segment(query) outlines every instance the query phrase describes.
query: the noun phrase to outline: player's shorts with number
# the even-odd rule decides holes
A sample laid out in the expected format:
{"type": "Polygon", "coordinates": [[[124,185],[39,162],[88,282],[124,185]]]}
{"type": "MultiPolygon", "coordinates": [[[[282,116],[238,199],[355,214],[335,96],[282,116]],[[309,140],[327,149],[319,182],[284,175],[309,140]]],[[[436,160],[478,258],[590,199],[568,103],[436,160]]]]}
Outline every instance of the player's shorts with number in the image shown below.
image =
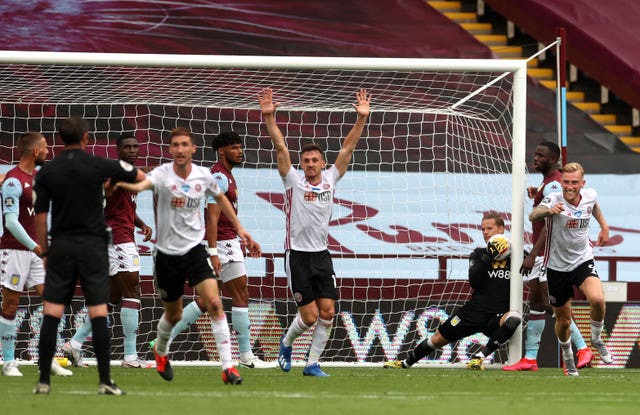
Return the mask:
{"type": "Polygon", "coordinates": [[[533,266],[529,274],[523,277],[524,282],[537,279],[541,282],[547,282],[547,275],[546,270],[544,267],[544,256],[536,256],[533,266]]]}

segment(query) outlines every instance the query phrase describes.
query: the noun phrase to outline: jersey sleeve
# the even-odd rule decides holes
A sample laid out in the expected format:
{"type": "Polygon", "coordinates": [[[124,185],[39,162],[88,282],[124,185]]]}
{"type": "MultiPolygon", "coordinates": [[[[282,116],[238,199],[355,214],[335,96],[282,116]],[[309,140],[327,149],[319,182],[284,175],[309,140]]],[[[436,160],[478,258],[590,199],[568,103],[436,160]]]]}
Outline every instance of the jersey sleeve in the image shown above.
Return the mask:
{"type": "Polygon", "coordinates": [[[468,276],[469,282],[472,288],[477,289],[481,287],[485,282],[489,271],[491,267],[491,263],[485,248],[477,248],[469,255],[469,267],[468,276]]]}
{"type": "Polygon", "coordinates": [[[297,182],[299,178],[297,172],[293,166],[291,166],[286,176],[281,177],[285,189],[288,189],[294,187],[297,182]]]}
{"type": "Polygon", "coordinates": [[[122,160],[116,160],[100,159],[102,173],[105,178],[110,177],[120,181],[129,182],[134,182],[137,176],[137,170],[134,166],[129,163],[122,160]]]}
{"type": "Polygon", "coordinates": [[[552,206],[559,201],[559,197],[557,197],[563,195],[560,193],[552,193],[547,196],[544,197],[540,203],[539,206],[543,206],[548,208],[552,206]]]}
{"type": "Polygon", "coordinates": [[[147,174],[146,178],[152,183],[154,192],[155,194],[161,185],[163,180],[165,176],[163,173],[164,169],[163,165],[162,165],[155,168],[148,173],[147,174]]]}
{"type": "Polygon", "coordinates": [[[22,193],[22,186],[19,180],[13,177],[6,179],[2,185],[1,191],[2,195],[2,202],[3,214],[12,213],[19,214],[19,200],[22,193]]]}
{"type": "Polygon", "coordinates": [[[221,189],[218,185],[216,180],[213,175],[211,175],[207,172],[206,180],[205,184],[206,184],[205,194],[208,202],[211,199],[215,199],[215,195],[216,196],[222,193],[221,189]]]}
{"type": "Polygon", "coordinates": [[[36,214],[41,213],[48,212],[50,203],[51,196],[47,188],[44,184],[46,181],[46,164],[36,175],[33,190],[33,196],[35,212],[36,214]]]}
{"type": "MultiPolygon", "coordinates": [[[[221,193],[225,193],[227,192],[229,188],[229,184],[227,176],[219,172],[217,172],[212,175],[219,188],[221,193]]],[[[210,194],[207,198],[207,203],[210,204],[216,204],[216,199],[212,196],[210,194]]]]}
{"type": "Polygon", "coordinates": [[[558,181],[554,181],[547,183],[543,189],[543,197],[545,197],[553,193],[557,193],[562,191],[562,187],[558,181]]]}
{"type": "Polygon", "coordinates": [[[334,186],[342,177],[338,169],[335,165],[332,165],[327,171],[328,176],[331,181],[331,182],[334,186]]]}

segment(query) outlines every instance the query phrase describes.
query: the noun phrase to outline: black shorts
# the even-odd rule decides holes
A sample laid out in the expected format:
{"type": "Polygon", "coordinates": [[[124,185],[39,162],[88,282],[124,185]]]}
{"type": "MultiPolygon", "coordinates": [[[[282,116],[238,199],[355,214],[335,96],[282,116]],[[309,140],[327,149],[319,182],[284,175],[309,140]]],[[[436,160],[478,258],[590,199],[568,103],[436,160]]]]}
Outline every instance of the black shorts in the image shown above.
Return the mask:
{"type": "Polygon", "coordinates": [[[308,304],[319,298],[338,299],[338,293],[332,260],[328,250],[317,252],[309,252],[290,250],[285,251],[285,270],[291,291],[298,307],[308,304]]]}
{"type": "Polygon", "coordinates": [[[595,265],[594,260],[589,260],[577,266],[574,270],[567,272],[557,271],[549,268],[546,270],[548,283],[549,297],[550,304],[555,307],[562,307],[568,300],[574,296],[573,286],[579,288],[582,283],[590,276],[594,276],[599,278],[595,265]]]}
{"type": "Polygon", "coordinates": [[[454,342],[466,337],[480,332],[484,334],[488,337],[500,326],[500,320],[505,313],[488,312],[473,304],[467,303],[457,310],[453,316],[439,326],[438,330],[442,336],[451,342],[454,342]]]}
{"type": "Polygon", "coordinates": [[[44,299],[52,303],[69,305],[72,299],[78,278],[84,291],[86,305],[93,306],[107,303],[110,291],[110,283],[108,273],[108,246],[105,238],[94,236],[59,236],[53,238],[48,251],[44,293],[44,299]]]}
{"type": "Polygon", "coordinates": [[[157,286],[162,300],[168,302],[172,302],[181,298],[184,293],[184,285],[186,281],[192,288],[207,278],[214,278],[214,273],[209,261],[209,256],[204,244],[199,244],[183,255],[173,256],[157,251],[155,255],[155,273],[157,286]]]}

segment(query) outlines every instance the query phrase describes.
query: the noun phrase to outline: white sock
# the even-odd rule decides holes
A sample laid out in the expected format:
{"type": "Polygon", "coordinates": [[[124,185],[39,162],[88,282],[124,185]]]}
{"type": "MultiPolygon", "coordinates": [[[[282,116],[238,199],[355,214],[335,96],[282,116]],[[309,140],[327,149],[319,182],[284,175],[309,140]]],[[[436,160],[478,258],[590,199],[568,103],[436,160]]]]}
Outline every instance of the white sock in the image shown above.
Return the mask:
{"type": "Polygon", "coordinates": [[[598,322],[593,320],[590,320],[591,334],[591,339],[592,343],[597,342],[602,342],[601,336],[604,325],[604,321],[602,321],[598,322]]]}
{"type": "Polygon", "coordinates": [[[333,320],[325,320],[318,318],[313,334],[307,362],[307,366],[318,363],[320,356],[323,352],[330,336],[333,320]]]}
{"type": "Polygon", "coordinates": [[[233,367],[233,364],[231,354],[231,346],[229,326],[225,315],[224,317],[214,320],[213,318],[211,321],[212,332],[215,339],[221,363],[222,369],[223,370],[233,367]]]}
{"type": "Polygon", "coordinates": [[[295,317],[289,328],[283,341],[284,346],[291,347],[296,338],[309,328],[303,321],[299,313],[295,317]]]}
{"type": "Polygon", "coordinates": [[[163,314],[160,319],[157,325],[157,341],[155,346],[157,353],[161,356],[166,356],[168,352],[168,344],[172,327],[171,323],[166,319],[165,314],[163,314]]]}
{"type": "Polygon", "coordinates": [[[571,340],[569,339],[565,342],[558,340],[561,348],[563,361],[564,360],[568,360],[569,359],[573,360],[573,352],[571,346],[571,340]]]}

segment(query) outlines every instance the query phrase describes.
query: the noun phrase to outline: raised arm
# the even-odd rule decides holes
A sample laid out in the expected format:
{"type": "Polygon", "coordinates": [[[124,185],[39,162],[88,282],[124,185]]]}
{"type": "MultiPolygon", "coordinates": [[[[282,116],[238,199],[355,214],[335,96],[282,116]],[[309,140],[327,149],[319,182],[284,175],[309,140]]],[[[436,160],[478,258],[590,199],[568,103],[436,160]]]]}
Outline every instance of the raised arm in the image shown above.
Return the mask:
{"type": "Polygon", "coordinates": [[[607,244],[609,240],[609,228],[608,224],[605,219],[601,210],[597,202],[594,207],[592,212],[592,216],[596,219],[599,224],[601,229],[599,233],[598,237],[597,246],[603,246],[607,244]]]}
{"type": "Polygon", "coordinates": [[[276,151],[278,168],[280,176],[283,177],[287,175],[291,167],[290,155],[286,145],[284,137],[275,120],[275,115],[276,109],[279,103],[274,103],[272,98],[273,94],[271,88],[266,88],[258,94],[258,98],[260,105],[262,116],[276,151]]]}
{"type": "Polygon", "coordinates": [[[370,107],[371,95],[367,93],[365,89],[360,89],[356,94],[357,103],[352,105],[357,112],[357,120],[343,141],[342,147],[335,161],[335,165],[339,172],[340,176],[343,176],[346,172],[350,163],[351,163],[352,155],[361,136],[368,116],[370,112],[370,107]]]}

